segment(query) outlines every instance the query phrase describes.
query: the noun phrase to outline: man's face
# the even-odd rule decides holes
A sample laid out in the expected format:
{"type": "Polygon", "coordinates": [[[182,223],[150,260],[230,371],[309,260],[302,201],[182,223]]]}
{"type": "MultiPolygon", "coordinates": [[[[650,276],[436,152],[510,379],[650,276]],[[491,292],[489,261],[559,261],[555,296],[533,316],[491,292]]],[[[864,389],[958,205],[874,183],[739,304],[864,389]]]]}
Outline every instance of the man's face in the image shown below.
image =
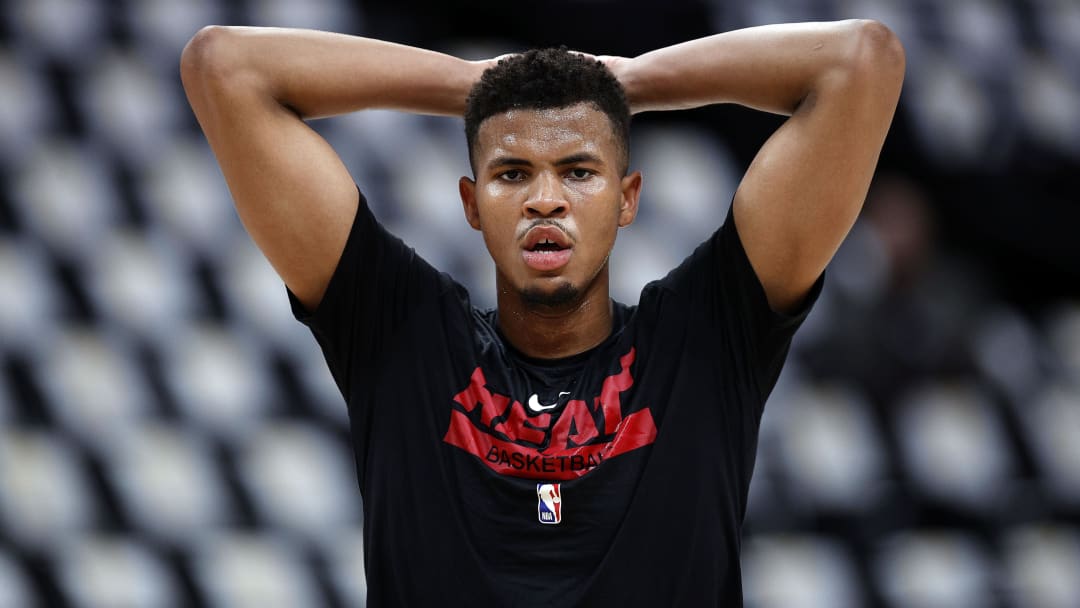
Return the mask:
{"type": "Polygon", "coordinates": [[[522,109],[494,115],[480,124],[474,148],[475,181],[463,177],[459,184],[466,217],[473,228],[482,231],[485,243],[496,265],[499,291],[511,289],[522,295],[528,303],[554,307],[573,303],[589,289],[607,285],[606,263],[619,227],[630,225],[636,214],[641,178],[638,172],[622,177],[622,153],[606,114],[583,102],[569,107],[539,110],[522,109]]]}

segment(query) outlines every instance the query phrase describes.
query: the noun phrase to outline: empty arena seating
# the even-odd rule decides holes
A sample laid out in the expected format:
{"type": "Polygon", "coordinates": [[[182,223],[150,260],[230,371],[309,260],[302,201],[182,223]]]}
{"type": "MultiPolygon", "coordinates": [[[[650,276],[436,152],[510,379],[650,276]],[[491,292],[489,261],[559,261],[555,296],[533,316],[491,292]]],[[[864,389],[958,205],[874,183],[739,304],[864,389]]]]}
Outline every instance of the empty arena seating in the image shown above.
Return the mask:
{"type": "MultiPolygon", "coordinates": [[[[343,402],[309,333],[291,318],[284,287],[242,229],[217,166],[185,102],[177,66],[183,44],[207,22],[282,25],[365,33],[365,3],[275,0],[8,0],[0,12],[0,607],[363,606],[365,591],[360,501],[343,402]]],[[[984,286],[950,251],[920,252],[933,263],[916,265],[889,227],[936,195],[909,172],[889,194],[900,215],[864,217],[838,255],[819,303],[794,343],[791,359],[766,409],[744,540],[745,604],[758,608],[983,608],[1076,608],[1080,601],[1080,303],[1065,301],[1022,312],[984,286]]],[[[900,111],[907,131],[929,164],[963,172],[1010,138],[1037,141],[1057,155],[1080,162],[1080,5],[1071,0],[915,2],[900,0],[704,0],[717,30],[781,21],[877,16],[898,31],[908,52],[908,77],[900,111]]],[[[386,226],[469,287],[478,305],[493,305],[492,266],[480,238],[462,220],[455,180],[469,171],[459,122],[371,111],[312,124],[337,148],[386,226]]],[[[644,122],[633,138],[633,157],[646,176],[640,220],[620,235],[612,263],[614,297],[632,303],[643,285],[667,272],[723,221],[747,154],[692,123],[644,122]]],[[[452,40],[449,51],[478,52],[498,42],[452,40]]]]}

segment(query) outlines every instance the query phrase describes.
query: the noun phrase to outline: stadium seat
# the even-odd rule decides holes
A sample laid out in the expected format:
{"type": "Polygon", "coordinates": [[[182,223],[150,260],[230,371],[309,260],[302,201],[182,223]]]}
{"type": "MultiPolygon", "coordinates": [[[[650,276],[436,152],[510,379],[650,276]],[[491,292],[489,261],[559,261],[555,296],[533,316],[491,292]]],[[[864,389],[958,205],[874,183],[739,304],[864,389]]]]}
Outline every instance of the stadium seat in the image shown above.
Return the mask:
{"type": "Polygon", "coordinates": [[[882,451],[883,439],[870,416],[870,410],[864,400],[848,386],[805,386],[796,394],[788,394],[779,411],[770,413],[783,429],[776,441],[793,498],[819,510],[856,514],[869,510],[882,498],[881,493],[886,474],[887,461],[882,451]]]}
{"type": "Polygon", "coordinates": [[[31,592],[29,582],[15,561],[4,551],[0,549],[0,608],[36,608],[38,604],[31,592]]]}
{"type": "Polygon", "coordinates": [[[23,352],[34,352],[38,344],[45,340],[58,319],[59,303],[54,283],[50,281],[45,257],[38,246],[26,239],[0,236],[0,293],[5,295],[0,300],[0,336],[4,336],[0,350],[17,348],[23,352]]]}
{"type": "Polygon", "coordinates": [[[58,551],[57,564],[58,578],[65,593],[75,608],[105,608],[128,607],[151,608],[181,608],[182,604],[178,595],[178,585],[172,573],[153,551],[129,537],[99,534],[88,534],[67,539],[58,551]]]}
{"type": "Polygon", "coordinates": [[[44,347],[41,363],[37,368],[38,382],[44,389],[54,417],[66,431],[90,445],[106,445],[127,433],[137,420],[152,413],[152,403],[144,378],[136,365],[131,351],[121,337],[102,328],[73,325],[63,327],[52,342],[44,347]]]}
{"type": "Polygon", "coordinates": [[[1012,605],[1035,608],[1066,608],[1080,606],[1080,580],[1076,577],[1080,569],[1080,535],[1075,528],[1048,523],[1020,526],[1004,533],[1004,572],[1012,605]]]}
{"type": "Polygon", "coordinates": [[[273,533],[259,533],[233,532],[206,539],[191,557],[196,582],[208,599],[210,606],[224,608],[259,608],[269,606],[321,606],[322,602],[313,578],[298,554],[294,546],[273,533]]]}
{"type": "Polygon", "coordinates": [[[285,286],[263,255],[245,233],[231,240],[231,247],[225,252],[220,264],[223,290],[230,309],[238,323],[249,327],[253,333],[270,339],[278,348],[297,355],[312,353],[308,346],[315,341],[309,331],[294,318],[291,312],[285,286]]]}
{"type": "Polygon", "coordinates": [[[1024,411],[1020,417],[1027,441],[1038,465],[1039,477],[1049,493],[1064,504],[1075,508],[1080,507],[1080,444],[1077,440],[1080,435],[1080,386],[1062,383],[1046,386],[1041,392],[1034,394],[1032,399],[1019,404],[1024,411]]]}
{"type": "Polygon", "coordinates": [[[74,263],[91,256],[104,235],[118,219],[117,195],[108,158],[86,142],[63,136],[50,136],[33,143],[21,156],[12,186],[16,211],[31,233],[52,251],[58,252],[74,263]]]}
{"type": "Polygon", "coordinates": [[[342,445],[313,425],[293,422],[268,422],[252,436],[238,454],[237,464],[241,477],[254,501],[256,509],[273,528],[298,533],[303,541],[330,538],[342,527],[359,524],[360,510],[355,467],[342,445]]]}
{"type": "Polygon", "coordinates": [[[367,590],[363,551],[363,533],[360,527],[341,529],[323,544],[322,551],[328,562],[329,575],[335,589],[347,606],[365,606],[367,590]]]}
{"type": "Polygon", "coordinates": [[[115,440],[105,455],[108,476],[112,482],[133,525],[145,535],[185,547],[200,537],[217,533],[234,519],[235,510],[225,487],[218,460],[214,458],[213,446],[206,438],[181,424],[154,421],[142,424],[115,440]]]}
{"type": "Polygon", "coordinates": [[[243,232],[222,177],[212,154],[200,136],[180,134],[158,143],[161,152],[155,155],[136,172],[135,190],[152,223],[183,246],[187,254],[203,254],[214,259],[224,261],[235,238],[249,238],[243,232]]]}
{"type": "Polygon", "coordinates": [[[91,126],[90,136],[106,145],[130,166],[137,167],[155,158],[163,149],[161,145],[179,125],[184,99],[172,93],[176,90],[166,78],[173,75],[158,71],[149,59],[130,49],[112,48],[105,52],[81,78],[80,100],[91,126]]]}
{"type": "Polygon", "coordinates": [[[873,563],[876,582],[890,608],[983,608],[994,605],[990,578],[995,565],[982,547],[973,539],[960,533],[945,531],[909,531],[896,534],[883,541],[873,563]]]}
{"type": "Polygon", "coordinates": [[[50,56],[75,65],[85,65],[107,42],[104,33],[106,21],[106,4],[99,0],[12,0],[5,9],[12,20],[12,30],[27,48],[37,49],[50,56]]]}
{"type": "Polygon", "coordinates": [[[252,23],[256,25],[300,27],[336,31],[351,31],[353,15],[352,4],[343,0],[318,0],[306,2],[302,5],[286,0],[252,0],[249,9],[252,23]]]}
{"type": "MultiPolygon", "coordinates": [[[[184,97],[177,66],[182,47],[201,26],[212,23],[308,27],[409,38],[408,17],[348,0],[8,0],[0,3],[0,608],[184,606],[203,599],[210,607],[364,605],[366,592],[359,492],[353,458],[341,440],[348,434],[347,408],[309,331],[291,318],[282,283],[242,228],[224,179],[184,97]]],[[[789,362],[765,410],[744,538],[744,576],[747,607],[1077,608],[1080,599],[1080,303],[1031,312],[986,290],[966,301],[982,280],[944,246],[932,269],[945,278],[926,291],[942,322],[913,324],[926,335],[905,332],[903,313],[884,321],[874,312],[893,280],[885,235],[862,217],[830,265],[824,293],[795,339],[789,362]],[[897,357],[877,357],[837,339],[861,310],[897,357]],[[852,367],[904,359],[930,380],[916,386],[892,368],[880,383],[852,367]],[[961,361],[948,347],[955,329],[961,361]]],[[[995,209],[964,196],[971,176],[990,175],[1024,212],[1045,195],[1072,202],[1071,175],[1041,175],[1030,191],[1006,171],[1056,161],[1070,170],[1080,158],[1080,4],[1074,0],[919,0],[705,0],[709,22],[672,25],[718,31],[765,23],[854,18],[879,18],[902,39],[908,64],[904,92],[882,165],[911,172],[943,232],[962,230],[967,241],[950,242],[976,258],[988,255],[969,244],[1013,245],[1028,235],[988,232],[995,209]]],[[[377,110],[307,123],[334,146],[385,226],[469,288],[475,305],[494,306],[493,266],[480,236],[466,226],[455,189],[457,178],[470,173],[459,121],[377,110]]],[[[771,123],[725,108],[700,112],[710,122],[636,118],[632,166],[646,174],[641,210],[634,227],[619,234],[610,277],[614,298],[633,303],[643,283],[662,276],[720,224],[749,155],[771,123]]],[[[448,27],[441,50],[466,49],[473,60],[519,49],[515,40],[459,36],[448,27]]],[[[998,257],[980,261],[991,274],[998,257]]]]}
{"type": "Polygon", "coordinates": [[[742,557],[745,601],[748,608],[854,608],[863,605],[862,590],[854,564],[848,551],[833,539],[806,534],[793,535],[760,535],[744,544],[742,557]]]}
{"type": "Polygon", "coordinates": [[[220,324],[212,323],[199,323],[178,331],[178,337],[164,352],[166,379],[183,415],[200,428],[221,437],[237,440],[255,429],[259,419],[274,409],[276,392],[265,366],[264,355],[251,338],[220,324]]]}
{"type": "Polygon", "coordinates": [[[158,345],[168,344],[185,320],[191,317],[197,308],[198,291],[190,285],[191,270],[183,250],[159,233],[127,229],[115,229],[105,235],[96,256],[87,262],[87,287],[107,323],[127,330],[131,335],[149,340],[158,345]]]}
{"type": "Polygon", "coordinates": [[[46,431],[11,427],[0,427],[0,521],[7,537],[27,548],[46,548],[87,528],[96,522],[99,508],[91,486],[84,474],[80,458],[71,445],[60,435],[46,431]]]}
{"type": "Polygon", "coordinates": [[[32,143],[42,137],[44,130],[54,122],[56,100],[48,94],[45,82],[40,73],[14,53],[0,48],[0,141],[6,145],[0,145],[0,160],[11,166],[19,159],[21,151],[28,149],[32,143]]]}
{"type": "Polygon", "coordinates": [[[1001,418],[992,408],[983,390],[968,382],[949,383],[935,383],[914,391],[896,406],[895,421],[904,464],[912,481],[929,498],[947,503],[957,508],[977,513],[992,511],[1000,505],[1014,474],[1014,455],[1005,437],[1001,418]]]}

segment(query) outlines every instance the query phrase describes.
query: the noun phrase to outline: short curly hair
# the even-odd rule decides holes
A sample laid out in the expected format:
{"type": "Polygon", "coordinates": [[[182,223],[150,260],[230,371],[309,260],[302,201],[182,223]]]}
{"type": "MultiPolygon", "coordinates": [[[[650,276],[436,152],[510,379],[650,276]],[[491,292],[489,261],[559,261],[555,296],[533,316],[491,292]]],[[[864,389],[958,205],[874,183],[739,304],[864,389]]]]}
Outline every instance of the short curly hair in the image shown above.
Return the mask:
{"type": "Polygon", "coordinates": [[[602,62],[562,48],[534,49],[503,59],[485,71],[469,93],[464,114],[465,128],[469,157],[475,171],[474,152],[476,140],[481,123],[489,117],[514,109],[544,109],[568,107],[582,102],[589,103],[608,116],[619,147],[621,169],[625,173],[629,163],[629,131],[631,115],[624,89],[612,72],[602,62]]]}

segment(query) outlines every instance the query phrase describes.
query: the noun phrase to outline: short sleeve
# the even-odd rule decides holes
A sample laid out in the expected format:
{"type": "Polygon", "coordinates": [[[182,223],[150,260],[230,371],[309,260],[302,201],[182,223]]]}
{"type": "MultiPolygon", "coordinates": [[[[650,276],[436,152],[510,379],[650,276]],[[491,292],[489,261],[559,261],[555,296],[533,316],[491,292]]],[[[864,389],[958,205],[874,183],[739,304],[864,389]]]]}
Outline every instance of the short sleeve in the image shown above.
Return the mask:
{"type": "Polygon", "coordinates": [[[746,254],[730,208],[724,224],[663,280],[664,287],[680,296],[689,311],[688,318],[703,320],[695,331],[709,334],[705,338],[715,346],[726,348],[738,360],[747,360],[749,364],[745,369],[750,376],[762,404],[774,386],[787,355],[793,334],[805,319],[819,295],[824,279],[823,274],[813,285],[798,310],[790,314],[777,313],[769,306],[765,292],[746,254]]]}
{"type": "Polygon", "coordinates": [[[437,296],[445,287],[442,275],[399,239],[388,232],[374,217],[364,196],[360,193],[357,212],[344,249],[325,293],[316,310],[308,312],[291,291],[288,295],[294,316],[311,330],[323,351],[331,372],[344,397],[350,398],[352,378],[368,376],[377,365],[380,354],[417,305],[437,296]]]}

